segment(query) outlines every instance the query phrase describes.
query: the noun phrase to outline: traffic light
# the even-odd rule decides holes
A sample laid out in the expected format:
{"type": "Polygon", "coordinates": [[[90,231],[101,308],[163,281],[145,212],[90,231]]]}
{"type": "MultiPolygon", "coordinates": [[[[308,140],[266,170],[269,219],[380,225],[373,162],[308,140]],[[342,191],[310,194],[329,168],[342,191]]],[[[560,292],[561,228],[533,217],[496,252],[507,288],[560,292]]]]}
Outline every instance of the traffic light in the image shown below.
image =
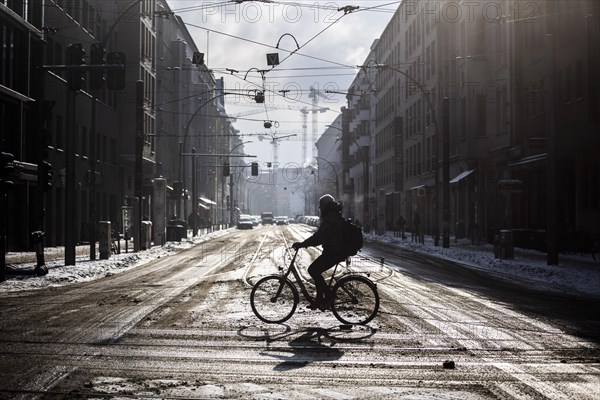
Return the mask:
{"type": "Polygon", "coordinates": [[[257,176],[258,174],[258,163],[254,162],[251,165],[251,175],[253,176],[257,176]]]}
{"type": "Polygon", "coordinates": [[[265,99],[264,92],[260,91],[256,91],[255,98],[255,102],[258,103],[264,103],[265,99]]]}
{"type": "Polygon", "coordinates": [[[223,166],[223,176],[225,176],[225,177],[230,175],[230,165],[227,161],[223,166]]]}
{"type": "MultiPolygon", "coordinates": [[[[71,66],[80,66],[86,64],[85,59],[85,51],[81,43],[69,44],[66,49],[67,59],[67,64],[71,66]]],[[[72,91],[76,91],[81,89],[83,84],[84,76],[84,70],[82,69],[78,70],[67,70],[67,79],[68,89],[72,91]]]]}
{"type": "MultiPolygon", "coordinates": [[[[93,43],[90,48],[90,63],[95,66],[102,65],[106,64],[106,51],[102,43],[93,43]]],[[[90,89],[103,89],[106,81],[105,75],[105,71],[102,69],[93,69],[89,71],[90,89]]]]}
{"type": "MultiPolygon", "coordinates": [[[[125,88],[126,84],[126,73],[125,69],[115,70],[109,69],[107,72],[107,77],[106,79],[107,87],[112,90],[121,90],[125,88]]],[[[120,52],[110,52],[107,56],[107,65],[123,65],[125,68],[126,62],[126,58],[124,53],[120,52]]]]}
{"type": "Polygon", "coordinates": [[[14,162],[14,155],[10,153],[0,152],[0,181],[3,187],[12,186],[13,182],[7,179],[13,173],[15,169],[14,162]]]}
{"type": "Polygon", "coordinates": [[[49,191],[52,187],[52,181],[54,168],[50,163],[46,161],[42,161],[42,163],[38,164],[38,181],[41,188],[45,191],[49,191]]]}

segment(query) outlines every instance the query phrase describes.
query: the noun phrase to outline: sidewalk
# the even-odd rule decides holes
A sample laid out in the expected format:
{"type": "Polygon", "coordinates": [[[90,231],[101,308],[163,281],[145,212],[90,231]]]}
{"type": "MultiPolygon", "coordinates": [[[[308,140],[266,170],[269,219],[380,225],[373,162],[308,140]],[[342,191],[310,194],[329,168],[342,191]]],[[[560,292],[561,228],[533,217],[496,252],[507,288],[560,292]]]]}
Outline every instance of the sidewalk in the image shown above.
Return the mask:
{"type": "Polygon", "coordinates": [[[453,261],[471,269],[475,269],[507,279],[514,280],[519,280],[526,284],[545,287],[561,292],[577,293],[588,296],[600,297],[600,263],[593,260],[591,256],[567,255],[559,254],[559,265],[547,265],[547,257],[546,253],[534,250],[514,248],[514,259],[500,259],[494,257],[493,245],[485,243],[473,245],[470,240],[450,238],[450,248],[444,248],[440,246],[435,246],[432,236],[425,236],[425,243],[412,242],[408,233],[405,240],[394,236],[394,231],[383,235],[365,234],[365,239],[385,243],[415,252],[453,261]]]}
{"type": "MultiPolygon", "coordinates": [[[[450,255],[459,250],[464,253],[473,253],[483,257],[487,255],[490,259],[494,259],[493,245],[481,240],[476,244],[472,244],[471,239],[456,239],[453,235],[450,238],[450,246],[447,250],[442,248],[442,241],[440,237],[438,249],[440,253],[450,255]]],[[[401,240],[399,237],[395,237],[393,231],[381,235],[369,234],[364,236],[372,240],[389,242],[401,244],[402,247],[418,249],[422,247],[427,248],[435,248],[433,237],[429,236],[425,236],[425,241],[424,245],[411,240],[411,236],[410,232],[406,232],[406,239],[401,240]]],[[[515,247],[513,259],[524,263],[531,263],[536,265],[547,264],[547,253],[536,250],[515,247]]],[[[591,255],[565,254],[559,253],[559,265],[564,266],[577,266],[596,267],[600,269],[600,260],[594,260],[591,255]]]]}

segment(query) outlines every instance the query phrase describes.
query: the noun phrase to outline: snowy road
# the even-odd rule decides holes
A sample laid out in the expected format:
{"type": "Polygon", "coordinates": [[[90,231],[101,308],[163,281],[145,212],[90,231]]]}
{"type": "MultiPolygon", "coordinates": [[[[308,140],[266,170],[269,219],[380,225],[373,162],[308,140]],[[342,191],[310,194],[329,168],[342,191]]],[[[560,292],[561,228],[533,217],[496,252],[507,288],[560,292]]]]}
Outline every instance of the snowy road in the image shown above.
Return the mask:
{"type": "MultiPolygon", "coordinates": [[[[459,267],[443,264],[449,270],[434,274],[435,266],[426,260],[397,254],[387,254],[393,267],[373,268],[370,278],[377,282],[382,301],[380,313],[368,326],[344,329],[329,312],[310,311],[302,306],[285,325],[264,325],[253,315],[249,305],[250,284],[260,276],[277,271],[283,245],[309,234],[309,227],[294,225],[282,227],[261,227],[248,231],[235,231],[196,247],[93,282],[27,292],[4,293],[0,299],[0,361],[1,365],[0,398],[175,398],[354,398],[385,399],[397,397],[453,399],[591,399],[600,398],[600,367],[599,340],[576,334],[598,324],[599,316],[588,322],[591,313],[583,313],[577,329],[566,329],[578,319],[555,321],[561,313],[542,315],[548,306],[516,304],[538,296],[527,297],[522,286],[486,281],[485,276],[466,276],[459,267]],[[507,289],[519,300],[514,303],[508,302],[507,289]],[[453,361],[456,368],[443,368],[444,361],[453,361]]],[[[387,252],[384,246],[375,246],[365,252],[377,255],[387,252]]],[[[305,266],[316,253],[311,250],[301,253],[305,266]]],[[[560,301],[579,305],[581,300],[564,298],[560,301]]]]}

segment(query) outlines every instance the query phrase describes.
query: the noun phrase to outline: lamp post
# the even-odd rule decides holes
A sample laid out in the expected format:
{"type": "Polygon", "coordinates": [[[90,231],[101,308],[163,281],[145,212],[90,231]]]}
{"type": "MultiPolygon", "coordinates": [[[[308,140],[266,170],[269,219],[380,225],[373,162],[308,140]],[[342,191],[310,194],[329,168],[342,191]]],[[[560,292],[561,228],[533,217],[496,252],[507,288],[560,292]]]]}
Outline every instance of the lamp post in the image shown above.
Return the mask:
{"type": "MultiPolygon", "coordinates": [[[[235,212],[234,205],[234,183],[233,176],[234,174],[230,172],[230,197],[230,223],[231,225],[234,221],[235,212]]],[[[239,147],[245,144],[252,143],[253,141],[248,140],[250,141],[245,141],[238,144],[232,148],[229,152],[229,154],[232,154],[234,150],[235,150],[239,147]]]]}
{"type": "MultiPolygon", "coordinates": [[[[369,60],[366,64],[358,67],[365,69],[368,68],[375,68],[379,70],[383,70],[387,69],[396,72],[410,80],[419,90],[423,95],[430,110],[432,115],[432,120],[436,137],[445,143],[448,139],[448,123],[444,127],[444,137],[441,137],[435,108],[428,93],[422,85],[413,77],[400,69],[384,64],[377,63],[375,60],[369,60]]],[[[449,185],[444,184],[442,189],[443,199],[442,209],[443,227],[443,248],[449,248],[449,219],[450,215],[449,204],[449,185]]],[[[449,175],[449,147],[444,143],[442,151],[443,160],[442,171],[444,179],[449,175]]],[[[439,144],[436,148],[435,177],[435,184],[436,200],[439,204],[439,189],[438,185],[439,177],[438,165],[439,161],[439,144]]],[[[439,207],[437,207],[435,222],[436,223],[434,240],[436,247],[439,243],[439,207]]],[[[448,113],[448,107],[444,106],[444,112],[448,113]]],[[[446,121],[449,116],[445,115],[446,121]]]]}
{"type": "MultiPolygon", "coordinates": [[[[183,137],[183,141],[180,148],[179,171],[179,181],[182,187],[182,195],[185,191],[185,181],[186,177],[185,168],[183,164],[183,154],[185,150],[188,134],[190,128],[194,119],[198,114],[203,107],[216,99],[234,93],[228,92],[223,92],[219,94],[212,97],[199,105],[195,111],[190,118],[188,122],[184,131],[183,137]]],[[[183,212],[183,218],[187,212],[186,202],[184,199],[183,212]]],[[[179,213],[181,218],[181,204],[179,204],[179,213]]],[[[193,201],[196,201],[196,193],[193,193],[194,199],[193,201]]]]}

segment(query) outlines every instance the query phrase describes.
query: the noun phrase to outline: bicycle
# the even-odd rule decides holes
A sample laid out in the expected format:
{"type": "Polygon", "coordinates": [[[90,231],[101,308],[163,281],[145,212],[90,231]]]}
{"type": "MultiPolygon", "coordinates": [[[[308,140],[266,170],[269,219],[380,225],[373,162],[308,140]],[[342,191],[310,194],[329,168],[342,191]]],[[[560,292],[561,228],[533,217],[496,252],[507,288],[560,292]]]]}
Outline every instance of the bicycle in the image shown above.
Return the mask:
{"type": "MultiPolygon", "coordinates": [[[[286,271],[280,275],[269,275],[261,279],[253,286],[250,297],[251,308],[256,316],[265,323],[281,323],[287,321],[295,312],[300,300],[298,289],[289,278],[290,274],[294,276],[296,284],[300,287],[300,291],[307,301],[311,302],[311,298],[301,278],[295,265],[298,250],[296,250],[286,271]]],[[[328,284],[334,299],[329,307],[337,319],[344,324],[353,325],[367,324],[375,317],[379,309],[380,299],[376,285],[367,277],[348,272],[336,279],[335,272],[342,263],[337,263],[334,269],[328,284]]],[[[348,259],[345,267],[349,266],[348,259]]]]}

